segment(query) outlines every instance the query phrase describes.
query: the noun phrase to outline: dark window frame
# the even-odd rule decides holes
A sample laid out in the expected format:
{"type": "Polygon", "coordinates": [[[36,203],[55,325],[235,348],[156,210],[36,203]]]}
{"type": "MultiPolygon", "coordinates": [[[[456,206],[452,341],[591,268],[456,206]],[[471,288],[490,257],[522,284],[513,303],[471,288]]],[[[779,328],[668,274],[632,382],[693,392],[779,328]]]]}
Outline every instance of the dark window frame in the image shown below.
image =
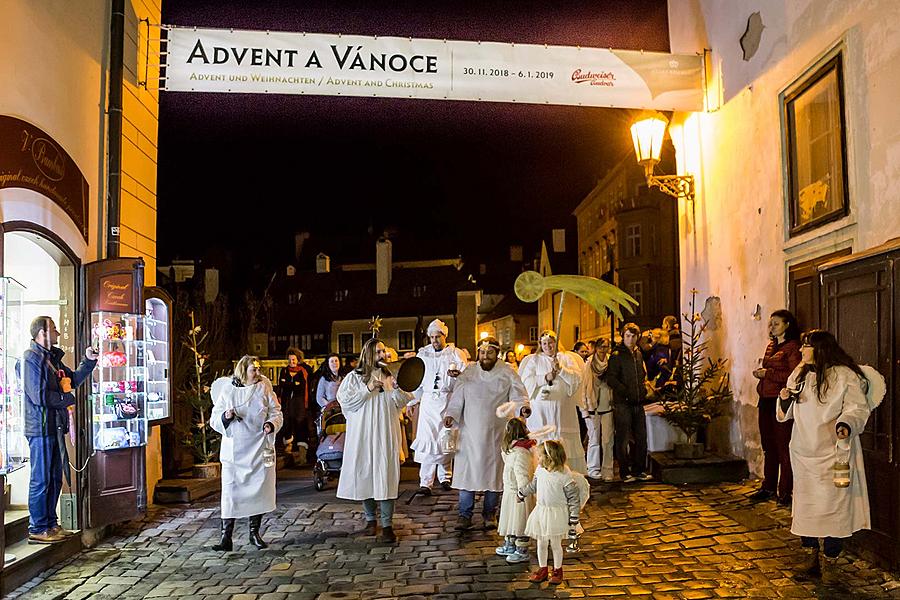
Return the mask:
{"type": "Polygon", "coordinates": [[[839,51],[810,73],[801,77],[785,92],[781,95],[781,107],[783,123],[782,140],[784,151],[786,188],[789,216],[788,231],[790,238],[845,217],[849,214],[849,185],[847,149],[846,103],[843,70],[843,52],[839,51]],[[805,223],[799,223],[799,193],[796,172],[797,131],[793,106],[807,91],[833,72],[836,76],[840,132],[837,146],[840,156],[842,203],[838,208],[805,223]]]}

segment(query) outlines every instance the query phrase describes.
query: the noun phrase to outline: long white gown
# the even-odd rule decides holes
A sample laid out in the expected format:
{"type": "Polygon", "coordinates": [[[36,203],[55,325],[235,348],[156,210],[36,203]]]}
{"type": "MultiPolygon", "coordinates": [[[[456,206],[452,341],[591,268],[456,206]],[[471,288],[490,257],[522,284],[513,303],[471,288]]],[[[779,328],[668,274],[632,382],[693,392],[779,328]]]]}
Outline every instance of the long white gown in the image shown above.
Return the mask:
{"type": "Polygon", "coordinates": [[[400,475],[400,412],[413,396],[388,383],[383,392],[370,392],[360,373],[350,372],[343,380],[337,392],[337,399],[342,409],[347,425],[342,467],[337,492],[337,498],[353,500],[385,500],[397,498],[400,475]]]}
{"type": "Polygon", "coordinates": [[[581,441],[577,409],[583,402],[582,376],[584,367],[584,360],[575,353],[564,351],[557,354],[561,370],[552,385],[547,384],[545,377],[552,369],[552,357],[542,353],[529,355],[523,358],[519,368],[519,373],[530,398],[532,413],[526,422],[530,431],[535,432],[549,426],[553,427],[553,432],[539,438],[539,442],[552,439],[561,441],[565,447],[568,465],[572,470],[582,474],[587,472],[585,454],[581,441]]]}
{"type": "Polygon", "coordinates": [[[459,376],[444,415],[453,417],[459,429],[458,448],[454,458],[453,488],[471,491],[503,491],[503,464],[500,447],[508,418],[497,417],[497,408],[508,402],[516,403],[515,415],[527,400],[527,393],[518,375],[505,363],[498,361],[490,371],[483,370],[477,362],[459,376]]]}
{"type": "MultiPolygon", "coordinates": [[[[816,390],[816,373],[808,372],[799,402],[792,403],[786,412],[782,410],[780,399],[776,408],[776,417],[781,423],[794,418],[790,447],[790,453],[794,479],[791,532],[797,536],[846,538],[858,530],[871,528],[865,469],[859,435],[863,431],[870,412],[860,378],[850,369],[839,365],[826,371],[828,387],[819,399],[816,390]],[[851,428],[849,459],[851,474],[850,487],[837,488],[833,482],[833,465],[836,458],[847,459],[847,454],[836,450],[836,426],[838,422],[846,423],[851,428]]],[[[786,387],[796,389],[802,363],[789,377],[786,387]]]]}
{"type": "Polygon", "coordinates": [[[422,464],[440,463],[445,461],[438,442],[438,437],[443,426],[443,415],[455,385],[455,379],[446,375],[452,363],[461,371],[465,371],[467,365],[465,355],[452,344],[447,344],[441,352],[435,351],[431,345],[421,348],[416,355],[425,363],[425,373],[421,385],[415,392],[415,397],[419,404],[416,435],[411,447],[414,452],[414,460],[422,464]]]}
{"type": "Polygon", "coordinates": [[[536,458],[532,449],[521,447],[512,447],[508,453],[500,453],[504,462],[503,481],[504,487],[500,509],[500,515],[497,531],[499,536],[524,536],[527,519],[535,505],[535,495],[529,495],[524,502],[517,502],[517,491],[527,486],[533,479],[536,462],[536,458]]]}
{"type": "Polygon", "coordinates": [[[221,377],[212,383],[211,392],[214,403],[211,415],[210,426],[222,435],[219,454],[222,467],[221,513],[223,519],[249,517],[275,510],[276,478],[275,467],[265,467],[264,462],[264,451],[267,445],[274,445],[274,434],[281,428],[283,421],[280,405],[274,393],[271,382],[264,376],[254,385],[239,387],[233,385],[231,377],[221,377]],[[230,408],[242,420],[232,420],[227,428],[223,425],[222,416],[230,408]],[[266,435],[262,429],[267,421],[274,425],[274,433],[266,435]]]}

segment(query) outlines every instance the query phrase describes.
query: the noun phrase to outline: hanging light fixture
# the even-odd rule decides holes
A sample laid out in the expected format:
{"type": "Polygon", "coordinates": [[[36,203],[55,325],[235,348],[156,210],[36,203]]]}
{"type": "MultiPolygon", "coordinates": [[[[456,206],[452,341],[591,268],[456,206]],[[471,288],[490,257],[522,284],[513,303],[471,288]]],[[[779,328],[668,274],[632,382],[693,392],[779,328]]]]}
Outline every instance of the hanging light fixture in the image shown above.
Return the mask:
{"type": "Polygon", "coordinates": [[[676,198],[682,197],[690,201],[694,200],[694,179],[692,175],[654,175],[655,166],[659,163],[663,141],[668,124],[668,119],[662,114],[655,111],[643,113],[630,127],[637,162],[644,167],[646,180],[649,187],[657,187],[665,193],[676,198]]]}

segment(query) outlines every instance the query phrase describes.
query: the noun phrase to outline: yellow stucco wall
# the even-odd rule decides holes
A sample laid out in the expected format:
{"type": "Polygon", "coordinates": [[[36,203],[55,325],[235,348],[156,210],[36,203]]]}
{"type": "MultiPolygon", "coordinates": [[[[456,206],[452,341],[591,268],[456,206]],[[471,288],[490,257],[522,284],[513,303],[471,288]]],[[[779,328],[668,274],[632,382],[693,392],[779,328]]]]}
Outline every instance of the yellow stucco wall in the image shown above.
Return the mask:
{"type": "MultiPolygon", "coordinates": [[[[121,256],[141,256],[145,263],[145,284],[151,286],[156,284],[158,114],[159,107],[158,75],[160,23],[161,17],[161,0],[132,0],[126,7],[123,106],[122,172],[121,182],[120,251],[121,256]],[[150,26],[141,22],[142,18],[149,20],[150,26]],[[146,87],[140,84],[146,80],[146,87]],[[149,59],[147,53],[149,39],[149,59]]],[[[159,427],[152,427],[146,451],[146,472],[148,491],[148,501],[152,501],[155,485],[162,476],[162,463],[159,427]]]]}

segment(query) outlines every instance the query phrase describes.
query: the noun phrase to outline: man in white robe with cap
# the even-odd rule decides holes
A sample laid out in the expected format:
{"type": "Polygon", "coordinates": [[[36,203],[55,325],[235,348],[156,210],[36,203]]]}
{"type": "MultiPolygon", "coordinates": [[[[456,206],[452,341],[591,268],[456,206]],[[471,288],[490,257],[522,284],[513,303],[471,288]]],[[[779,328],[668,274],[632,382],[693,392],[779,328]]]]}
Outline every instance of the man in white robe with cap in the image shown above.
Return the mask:
{"type": "Polygon", "coordinates": [[[444,427],[459,426],[459,436],[454,463],[453,489],[459,489],[459,517],[456,527],[457,531],[471,529],[476,492],[484,492],[482,511],[485,529],[496,528],[497,510],[503,489],[503,462],[500,448],[508,419],[517,415],[527,416],[527,393],[517,373],[505,362],[499,361],[500,346],[496,338],[486,337],[478,342],[477,361],[458,378],[445,413],[444,427]]]}
{"type": "Polygon", "coordinates": [[[585,453],[581,440],[577,409],[584,408],[582,381],[585,362],[576,353],[559,350],[556,333],[548,329],[540,335],[540,351],[523,358],[519,368],[519,373],[529,395],[532,412],[526,423],[530,432],[538,432],[550,427],[553,431],[540,437],[537,441],[560,440],[566,451],[568,465],[571,469],[583,475],[587,473],[585,453]]]}
{"type": "Polygon", "coordinates": [[[452,344],[447,344],[448,326],[438,318],[429,323],[427,331],[431,344],[420,349],[416,355],[425,362],[425,374],[420,387],[414,393],[416,398],[411,404],[419,404],[416,436],[411,446],[414,453],[414,460],[420,464],[420,494],[429,495],[436,476],[444,490],[451,490],[452,464],[452,456],[443,454],[439,442],[439,437],[443,424],[443,415],[457,378],[467,365],[464,353],[452,344]]]}

